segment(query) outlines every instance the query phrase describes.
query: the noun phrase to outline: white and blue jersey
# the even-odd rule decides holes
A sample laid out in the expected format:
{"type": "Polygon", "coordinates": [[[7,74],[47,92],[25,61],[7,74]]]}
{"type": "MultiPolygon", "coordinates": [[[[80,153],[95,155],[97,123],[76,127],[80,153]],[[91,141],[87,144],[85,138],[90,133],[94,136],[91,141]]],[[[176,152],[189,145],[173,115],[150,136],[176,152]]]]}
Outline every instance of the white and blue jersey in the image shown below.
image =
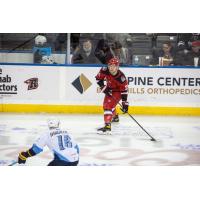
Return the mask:
{"type": "Polygon", "coordinates": [[[45,146],[49,146],[48,147],[54,154],[54,159],[63,161],[68,162],[74,162],[79,160],[79,147],[77,143],[73,140],[71,136],[70,137],[68,133],[66,130],[62,130],[58,128],[55,128],[44,134],[39,137],[33,145],[31,149],[37,154],[41,152],[45,146]]]}

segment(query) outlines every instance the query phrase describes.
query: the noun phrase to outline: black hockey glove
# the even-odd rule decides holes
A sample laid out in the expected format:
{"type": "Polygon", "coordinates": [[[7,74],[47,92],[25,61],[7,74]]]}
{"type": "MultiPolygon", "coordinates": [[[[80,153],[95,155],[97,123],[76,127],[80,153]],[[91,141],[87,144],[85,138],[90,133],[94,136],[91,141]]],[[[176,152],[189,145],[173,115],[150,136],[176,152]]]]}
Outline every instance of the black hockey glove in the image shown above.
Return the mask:
{"type": "Polygon", "coordinates": [[[122,108],[121,109],[123,113],[127,113],[128,111],[129,103],[126,101],[122,101],[122,108]]]}
{"type": "Polygon", "coordinates": [[[27,152],[20,152],[18,158],[18,163],[21,164],[25,164],[26,162],[26,160],[29,156],[27,152]]]}
{"type": "Polygon", "coordinates": [[[112,96],[112,90],[108,87],[107,86],[103,86],[102,88],[101,86],[101,92],[105,93],[107,96],[112,96]]]}
{"type": "Polygon", "coordinates": [[[29,157],[35,156],[37,153],[35,153],[35,150],[34,152],[33,147],[28,150],[24,152],[24,151],[19,153],[18,159],[18,163],[21,164],[25,164],[26,163],[26,159],[29,157]]]}

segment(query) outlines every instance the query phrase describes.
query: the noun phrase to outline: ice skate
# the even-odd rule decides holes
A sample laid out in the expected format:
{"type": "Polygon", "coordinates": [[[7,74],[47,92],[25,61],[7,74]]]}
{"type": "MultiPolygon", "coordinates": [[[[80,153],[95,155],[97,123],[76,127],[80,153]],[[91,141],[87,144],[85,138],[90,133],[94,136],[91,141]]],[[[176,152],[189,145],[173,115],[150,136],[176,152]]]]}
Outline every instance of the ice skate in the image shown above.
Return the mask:
{"type": "Polygon", "coordinates": [[[101,135],[111,135],[112,134],[111,131],[111,125],[112,124],[109,123],[105,124],[105,126],[96,130],[99,131],[97,133],[101,135]]]}
{"type": "Polygon", "coordinates": [[[119,122],[119,116],[117,115],[115,115],[112,120],[112,122],[119,122]]]}

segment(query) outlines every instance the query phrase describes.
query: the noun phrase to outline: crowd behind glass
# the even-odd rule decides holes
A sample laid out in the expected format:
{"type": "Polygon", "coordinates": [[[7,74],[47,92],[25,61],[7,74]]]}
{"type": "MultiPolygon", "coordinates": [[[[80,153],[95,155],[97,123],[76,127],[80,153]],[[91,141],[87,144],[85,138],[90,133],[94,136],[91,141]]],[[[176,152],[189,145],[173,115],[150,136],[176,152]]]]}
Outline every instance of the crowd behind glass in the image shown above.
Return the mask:
{"type": "Polygon", "coordinates": [[[67,63],[74,64],[106,64],[109,59],[116,56],[119,59],[122,66],[130,65],[149,66],[200,66],[200,33],[71,33],[69,38],[67,33],[50,33],[30,34],[20,33],[12,34],[0,33],[0,53],[6,51],[9,53],[24,51],[31,51],[34,56],[33,63],[52,64],[65,64],[63,63],[57,63],[54,58],[54,54],[66,54],[68,49],[70,49],[70,59],[67,63]],[[69,41],[70,45],[67,44],[69,41]]]}

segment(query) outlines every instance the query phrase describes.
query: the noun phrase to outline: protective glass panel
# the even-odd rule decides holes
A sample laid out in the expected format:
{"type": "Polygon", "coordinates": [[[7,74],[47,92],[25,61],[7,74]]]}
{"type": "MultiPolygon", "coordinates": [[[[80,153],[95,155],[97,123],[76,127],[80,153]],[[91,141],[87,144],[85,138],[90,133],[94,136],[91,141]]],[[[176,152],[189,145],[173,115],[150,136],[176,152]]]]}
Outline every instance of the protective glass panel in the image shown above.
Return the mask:
{"type": "Polygon", "coordinates": [[[174,65],[179,66],[200,66],[200,61],[199,57],[200,53],[200,33],[39,33],[0,33],[0,63],[20,63],[43,64],[107,64],[108,60],[113,57],[117,57],[120,61],[120,65],[153,66],[170,66],[174,65]]]}

